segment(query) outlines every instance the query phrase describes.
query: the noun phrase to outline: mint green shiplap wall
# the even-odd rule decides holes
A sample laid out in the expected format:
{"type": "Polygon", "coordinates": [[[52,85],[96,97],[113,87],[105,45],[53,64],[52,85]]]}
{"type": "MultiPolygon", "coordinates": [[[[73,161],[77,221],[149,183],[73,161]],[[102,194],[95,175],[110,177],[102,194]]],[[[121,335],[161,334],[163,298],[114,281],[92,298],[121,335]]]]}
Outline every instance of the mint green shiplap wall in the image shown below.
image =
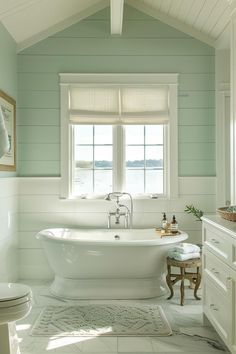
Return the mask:
{"type": "Polygon", "coordinates": [[[111,37],[110,32],[109,10],[108,8],[31,47],[24,50],[18,56],[19,106],[18,132],[19,150],[19,174],[23,176],[60,176],[60,131],[59,108],[59,72],[106,73],[136,73],[179,73],[179,176],[215,176],[215,131],[214,108],[214,49],[148,16],[129,7],[125,7],[123,33],[121,37],[111,37]]]}
{"type": "MultiPolygon", "coordinates": [[[[17,64],[16,43],[10,35],[2,24],[0,22],[0,45],[1,43],[0,52],[0,90],[4,91],[7,94],[12,97],[17,101],[17,64]]],[[[0,178],[2,177],[13,176],[17,173],[0,172],[0,178]]]]}

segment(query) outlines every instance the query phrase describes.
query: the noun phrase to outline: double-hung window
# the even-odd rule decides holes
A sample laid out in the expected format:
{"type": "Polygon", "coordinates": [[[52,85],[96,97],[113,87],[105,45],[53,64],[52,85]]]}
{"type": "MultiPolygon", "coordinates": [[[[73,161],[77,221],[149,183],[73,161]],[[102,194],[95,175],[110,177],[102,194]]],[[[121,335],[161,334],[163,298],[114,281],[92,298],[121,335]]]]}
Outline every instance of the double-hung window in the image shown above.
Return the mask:
{"type": "Polygon", "coordinates": [[[90,195],[103,195],[112,191],[125,191],[135,195],[146,195],[154,197],[169,197],[177,194],[178,176],[177,125],[177,74],[60,74],[61,94],[61,168],[62,186],[61,193],[62,197],[84,197],[90,195]]]}

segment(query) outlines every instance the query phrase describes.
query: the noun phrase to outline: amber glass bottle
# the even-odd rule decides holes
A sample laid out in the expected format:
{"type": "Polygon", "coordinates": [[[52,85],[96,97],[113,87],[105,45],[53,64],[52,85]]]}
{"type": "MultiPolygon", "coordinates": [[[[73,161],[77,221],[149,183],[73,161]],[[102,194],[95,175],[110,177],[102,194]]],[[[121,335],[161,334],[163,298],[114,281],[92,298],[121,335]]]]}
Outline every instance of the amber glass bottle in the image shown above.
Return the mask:
{"type": "Polygon", "coordinates": [[[162,229],[166,230],[167,228],[167,223],[166,214],[164,211],[163,215],[162,224],[162,229]]]}
{"type": "Polygon", "coordinates": [[[174,214],[170,225],[170,231],[173,233],[177,233],[178,231],[178,223],[175,217],[175,216],[174,214]]]}

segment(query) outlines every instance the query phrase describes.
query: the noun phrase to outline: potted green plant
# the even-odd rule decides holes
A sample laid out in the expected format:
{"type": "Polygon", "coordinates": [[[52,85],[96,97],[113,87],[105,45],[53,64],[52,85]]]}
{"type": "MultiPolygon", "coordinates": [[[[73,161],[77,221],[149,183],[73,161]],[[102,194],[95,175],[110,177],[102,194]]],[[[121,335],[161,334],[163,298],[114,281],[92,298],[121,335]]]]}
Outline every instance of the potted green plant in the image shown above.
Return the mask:
{"type": "Polygon", "coordinates": [[[185,209],[184,211],[189,214],[193,214],[196,218],[197,221],[201,221],[201,217],[203,216],[203,211],[194,207],[193,205],[186,205],[185,209]]]}

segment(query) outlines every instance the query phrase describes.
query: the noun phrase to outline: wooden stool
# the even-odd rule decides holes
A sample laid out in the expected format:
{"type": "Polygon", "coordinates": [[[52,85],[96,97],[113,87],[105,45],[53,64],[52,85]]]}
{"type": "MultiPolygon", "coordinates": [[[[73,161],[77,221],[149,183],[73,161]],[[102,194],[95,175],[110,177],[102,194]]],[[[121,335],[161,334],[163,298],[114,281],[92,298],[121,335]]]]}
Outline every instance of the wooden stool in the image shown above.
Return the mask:
{"type": "Polygon", "coordinates": [[[180,280],[181,280],[180,290],[181,296],[181,301],[180,303],[182,307],[184,303],[184,280],[186,279],[190,280],[190,282],[195,284],[194,292],[194,296],[197,300],[201,300],[200,299],[197,295],[197,291],[199,287],[201,280],[201,275],[199,271],[201,264],[201,260],[200,258],[190,259],[186,261],[180,261],[167,257],[167,272],[166,281],[169,288],[171,292],[170,296],[166,299],[170,299],[173,297],[174,293],[173,289],[173,285],[180,280]],[[177,274],[171,273],[171,266],[178,267],[180,268],[180,274],[177,274]],[[186,272],[185,268],[197,268],[196,273],[188,272],[186,272]],[[173,280],[170,278],[174,278],[173,280]]]}

